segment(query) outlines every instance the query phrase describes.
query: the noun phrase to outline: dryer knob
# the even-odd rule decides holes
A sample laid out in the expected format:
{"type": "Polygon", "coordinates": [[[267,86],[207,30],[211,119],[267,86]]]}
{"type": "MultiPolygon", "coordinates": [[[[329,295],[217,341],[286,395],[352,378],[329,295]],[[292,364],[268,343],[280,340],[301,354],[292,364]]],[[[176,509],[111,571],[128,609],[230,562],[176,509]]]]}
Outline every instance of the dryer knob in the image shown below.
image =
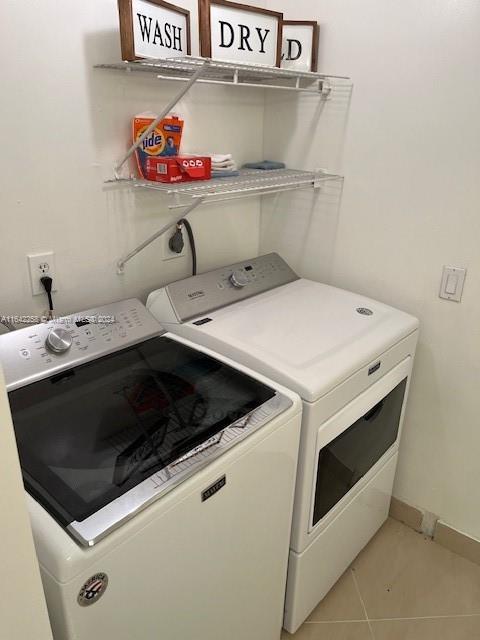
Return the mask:
{"type": "Polygon", "coordinates": [[[233,286],[237,288],[242,288],[246,286],[249,282],[247,275],[241,270],[237,270],[232,273],[230,277],[230,281],[233,286]]]}
{"type": "Polygon", "coordinates": [[[63,353],[69,350],[72,344],[72,337],[70,332],[65,329],[61,328],[52,328],[49,333],[46,340],[46,347],[51,351],[58,354],[63,353]]]}

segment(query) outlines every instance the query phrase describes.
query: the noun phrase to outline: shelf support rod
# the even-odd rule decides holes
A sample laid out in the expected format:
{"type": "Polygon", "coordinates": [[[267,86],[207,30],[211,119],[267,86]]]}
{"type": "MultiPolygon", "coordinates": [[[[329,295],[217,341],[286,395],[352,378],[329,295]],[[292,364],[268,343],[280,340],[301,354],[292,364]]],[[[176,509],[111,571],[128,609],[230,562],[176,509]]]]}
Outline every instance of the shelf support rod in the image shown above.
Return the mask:
{"type": "Polygon", "coordinates": [[[125,264],[167,231],[170,228],[174,226],[183,218],[190,213],[200,205],[202,204],[204,197],[195,200],[188,206],[182,210],[182,213],[177,215],[174,220],[170,221],[164,225],[160,229],[129,253],[120,259],[117,263],[117,274],[120,275],[124,274],[125,264]]]}
{"type": "Polygon", "coordinates": [[[123,158],[114,168],[115,177],[118,179],[120,170],[127,161],[146,138],[157,126],[163,118],[167,116],[168,114],[195,83],[203,73],[210,62],[207,58],[202,65],[198,68],[187,83],[162,111],[160,114],[145,131],[131,146],[123,158]]]}

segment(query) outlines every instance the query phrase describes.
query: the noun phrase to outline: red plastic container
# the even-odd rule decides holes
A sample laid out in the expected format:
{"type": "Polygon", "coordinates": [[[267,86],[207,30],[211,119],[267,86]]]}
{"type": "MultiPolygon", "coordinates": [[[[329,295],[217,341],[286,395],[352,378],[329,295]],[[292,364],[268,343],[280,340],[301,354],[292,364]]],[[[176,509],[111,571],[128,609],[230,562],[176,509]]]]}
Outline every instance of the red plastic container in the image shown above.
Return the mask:
{"type": "Polygon", "coordinates": [[[172,183],[193,181],[200,180],[207,180],[211,178],[211,157],[189,156],[175,156],[173,157],[150,157],[146,160],[145,167],[145,179],[153,181],[167,183],[172,183]]]}

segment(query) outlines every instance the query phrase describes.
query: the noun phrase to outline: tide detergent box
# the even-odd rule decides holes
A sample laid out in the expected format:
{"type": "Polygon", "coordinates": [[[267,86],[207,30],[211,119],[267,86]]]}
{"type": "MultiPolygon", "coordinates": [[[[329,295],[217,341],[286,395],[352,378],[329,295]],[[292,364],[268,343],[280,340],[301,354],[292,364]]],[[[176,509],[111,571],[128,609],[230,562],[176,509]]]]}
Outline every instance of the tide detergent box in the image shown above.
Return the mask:
{"type": "MultiPolygon", "coordinates": [[[[165,118],[159,122],[156,128],[150,132],[136,151],[136,156],[139,175],[145,179],[155,179],[149,177],[147,167],[147,161],[162,157],[171,157],[179,155],[184,122],[179,118],[175,116],[171,116],[165,118]]],[[[141,114],[133,117],[133,141],[136,142],[148,128],[156,118],[155,114],[141,114]]]]}
{"type": "Polygon", "coordinates": [[[151,157],[146,160],[146,171],[147,179],[159,182],[171,183],[184,182],[199,180],[207,180],[211,178],[211,158],[204,156],[178,156],[174,157],[151,157]]]}

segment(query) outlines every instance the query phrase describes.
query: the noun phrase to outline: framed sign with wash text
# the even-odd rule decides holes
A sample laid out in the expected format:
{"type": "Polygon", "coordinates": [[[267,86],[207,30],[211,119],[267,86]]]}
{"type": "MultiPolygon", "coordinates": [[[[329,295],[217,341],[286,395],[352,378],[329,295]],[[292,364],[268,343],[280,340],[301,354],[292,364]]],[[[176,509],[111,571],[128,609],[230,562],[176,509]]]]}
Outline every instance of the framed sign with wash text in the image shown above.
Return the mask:
{"type": "Polygon", "coordinates": [[[281,67],[285,69],[289,69],[297,71],[317,71],[318,61],[319,25],[314,21],[283,21],[281,67]]]}
{"type": "Polygon", "coordinates": [[[190,24],[190,11],[161,0],[118,0],[121,42],[122,59],[125,60],[169,58],[190,55],[191,51],[190,24]]]}
{"type": "Polygon", "coordinates": [[[225,0],[199,0],[200,51],[202,56],[231,62],[260,64],[279,67],[281,60],[282,30],[283,14],[281,13],[225,0]]]}

